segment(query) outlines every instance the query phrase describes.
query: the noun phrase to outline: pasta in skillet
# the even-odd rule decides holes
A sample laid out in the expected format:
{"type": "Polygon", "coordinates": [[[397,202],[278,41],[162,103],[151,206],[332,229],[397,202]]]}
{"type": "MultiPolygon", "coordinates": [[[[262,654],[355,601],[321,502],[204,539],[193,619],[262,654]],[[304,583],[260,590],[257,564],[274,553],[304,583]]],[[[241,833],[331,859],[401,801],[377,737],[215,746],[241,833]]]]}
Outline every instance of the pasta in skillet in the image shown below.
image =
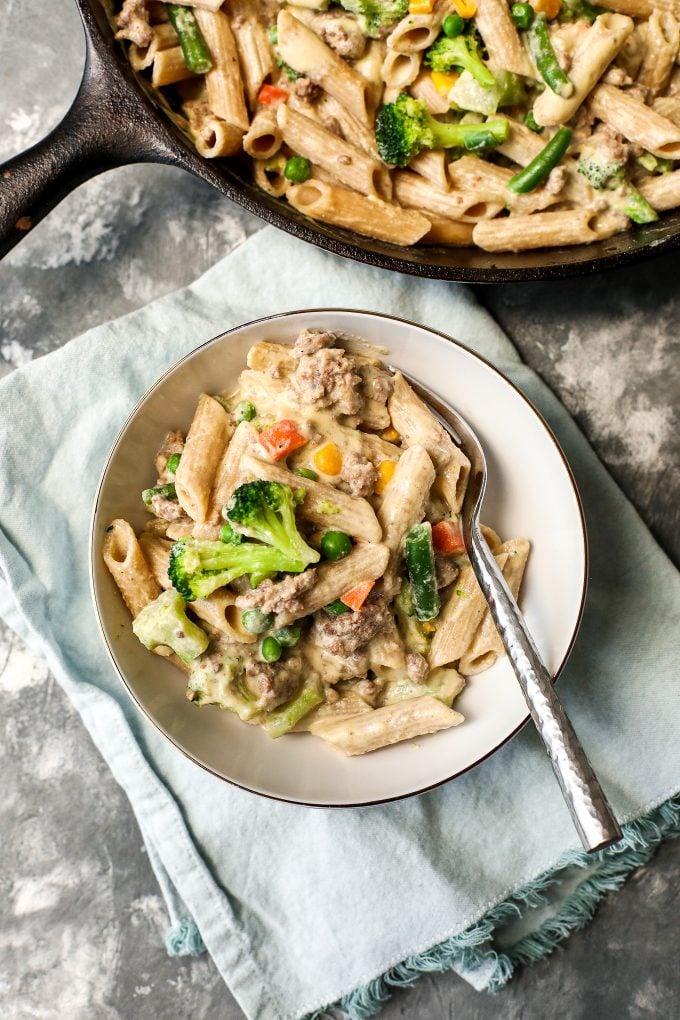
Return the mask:
{"type": "Polygon", "coordinates": [[[171,117],[189,135],[204,158],[221,158],[246,153],[256,185],[313,219],[398,245],[476,246],[491,252],[590,243],[658,218],[658,212],[680,206],[680,21],[675,0],[549,0],[230,0],[183,0],[174,4],[145,0],[119,0],[112,16],[133,67],[150,79],[171,117]]]}
{"type": "MultiPolygon", "coordinates": [[[[460,724],[464,717],[451,706],[469,677],[490,667],[504,651],[465,552],[459,517],[471,465],[400,373],[390,373],[365,341],[316,330],[304,330],[292,346],[262,341],[251,348],[235,394],[201,394],[188,433],[169,431],[157,455],[155,484],[141,494],[150,519],[138,536],[126,520],[114,520],[104,536],[103,557],[132,616],[132,630],[147,649],[170,658],[188,674],[187,698],[196,706],[216,705],[278,737],[293,729],[310,731],[350,756],[403,740],[460,724]]],[[[487,527],[484,534],[514,594],[519,594],[530,544],[523,537],[504,542],[487,527]]]]}

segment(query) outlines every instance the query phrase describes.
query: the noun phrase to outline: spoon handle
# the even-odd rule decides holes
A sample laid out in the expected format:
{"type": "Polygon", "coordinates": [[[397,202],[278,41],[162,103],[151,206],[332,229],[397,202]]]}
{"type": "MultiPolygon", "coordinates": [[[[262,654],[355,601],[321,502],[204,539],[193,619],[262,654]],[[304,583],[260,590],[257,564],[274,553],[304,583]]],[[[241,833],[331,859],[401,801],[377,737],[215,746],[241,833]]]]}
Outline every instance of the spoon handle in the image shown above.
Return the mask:
{"type": "Polygon", "coordinates": [[[554,689],[552,679],[527,628],[516,602],[508,588],[502,573],[480,530],[476,516],[471,523],[469,549],[470,561],[528,705],[532,718],[543,741],[575,826],[586,850],[593,852],[618,841],[622,834],[605,795],[554,689]]]}

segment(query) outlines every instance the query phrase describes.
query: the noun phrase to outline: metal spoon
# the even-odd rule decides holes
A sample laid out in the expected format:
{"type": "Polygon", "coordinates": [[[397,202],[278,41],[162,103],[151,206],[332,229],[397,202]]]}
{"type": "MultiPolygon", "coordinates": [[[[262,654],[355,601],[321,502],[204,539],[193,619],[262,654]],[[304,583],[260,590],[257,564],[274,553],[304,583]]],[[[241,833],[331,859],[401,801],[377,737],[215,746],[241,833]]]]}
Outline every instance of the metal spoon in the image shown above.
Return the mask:
{"type": "Polygon", "coordinates": [[[402,372],[413,389],[428,406],[431,413],[470,460],[471,472],[461,512],[462,531],[469,559],[529,708],[532,719],[543,741],[575,826],[586,850],[592,853],[620,840],[622,833],[606,797],[555,691],[551,676],[543,662],[516,602],[508,588],[502,573],[480,530],[480,511],[487,483],[487,464],[481,444],[467,422],[452,408],[415,380],[402,372]]]}

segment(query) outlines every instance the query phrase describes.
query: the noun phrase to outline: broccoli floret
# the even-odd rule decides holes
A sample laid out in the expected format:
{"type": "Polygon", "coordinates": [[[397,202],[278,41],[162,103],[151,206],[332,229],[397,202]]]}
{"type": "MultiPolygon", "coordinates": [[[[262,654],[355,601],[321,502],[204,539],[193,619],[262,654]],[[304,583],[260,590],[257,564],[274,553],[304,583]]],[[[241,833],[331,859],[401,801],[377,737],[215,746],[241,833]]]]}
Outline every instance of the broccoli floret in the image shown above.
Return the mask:
{"type": "Polygon", "coordinates": [[[132,626],[133,631],[137,637],[148,649],[152,650],[161,645],[169,647],[186,663],[190,663],[204,652],[209,642],[208,635],[196,624],[187,617],[185,610],[185,602],[179,593],[171,589],[162,593],[157,599],[145,606],[134,620],[132,626]]]}
{"type": "Polygon", "coordinates": [[[297,567],[281,568],[299,572],[311,563],[317,563],[321,555],[309,546],[298,532],[295,517],[297,496],[289,486],[281,483],[263,480],[256,480],[239,486],[224,509],[223,514],[237,531],[273,547],[289,560],[298,563],[297,567]]]}
{"type": "Polygon", "coordinates": [[[442,34],[427,51],[425,55],[425,63],[437,72],[448,73],[455,67],[468,71],[481,86],[490,88],[495,86],[496,82],[494,76],[486,65],[482,62],[477,41],[474,36],[461,35],[452,39],[442,34]]]}
{"type": "Polygon", "coordinates": [[[480,124],[445,123],[438,121],[429,114],[422,102],[402,93],[395,102],[386,104],[381,110],[376,123],[376,139],[379,153],[384,162],[390,165],[404,166],[423,149],[460,147],[472,151],[479,151],[499,144],[507,139],[509,129],[507,120],[499,119],[480,124]]]}
{"type": "Polygon", "coordinates": [[[263,725],[270,737],[276,738],[284,734],[294,727],[298,722],[314,708],[325,700],[322,685],[316,677],[307,678],[300,690],[292,699],[269,713],[263,725]]]}
{"type": "Polygon", "coordinates": [[[146,506],[150,506],[153,498],[157,496],[164,499],[173,500],[177,500],[177,495],[175,483],[171,483],[163,484],[143,490],[142,495],[142,499],[146,506]]]}
{"type": "Polygon", "coordinates": [[[406,676],[390,681],[386,684],[382,698],[382,704],[391,704],[428,694],[436,698],[451,708],[454,699],[461,693],[466,683],[463,678],[455,669],[439,667],[430,672],[424,683],[417,683],[406,676]]]}
{"type": "Polygon", "coordinates": [[[582,149],[577,168],[580,173],[584,175],[593,188],[600,190],[606,190],[611,193],[610,202],[611,208],[624,214],[635,223],[648,223],[658,220],[658,215],[644,197],[630,182],[627,176],[624,162],[610,158],[594,145],[582,149]]]}
{"type": "Polygon", "coordinates": [[[370,34],[374,34],[383,26],[388,26],[401,18],[408,12],[409,0],[339,0],[342,7],[346,10],[365,19],[366,30],[370,34]]]}
{"type": "Polygon", "coordinates": [[[423,629],[423,624],[416,618],[410,584],[403,583],[401,589],[394,602],[397,615],[398,629],[408,651],[416,652],[427,658],[430,648],[430,641],[423,629]]]}
{"type": "Polygon", "coordinates": [[[242,684],[244,669],[243,659],[239,656],[228,654],[216,662],[212,654],[205,659],[195,662],[190,672],[187,691],[187,695],[194,705],[201,707],[209,704],[213,704],[237,714],[242,721],[249,721],[259,713],[255,698],[242,684]]]}
{"type": "Polygon", "coordinates": [[[299,560],[291,558],[272,546],[246,542],[236,545],[187,537],[176,541],[170,551],[168,575],[175,588],[187,602],[207,597],[215,590],[246,574],[251,576],[251,582],[259,581],[278,572],[300,573],[306,565],[299,560]]]}

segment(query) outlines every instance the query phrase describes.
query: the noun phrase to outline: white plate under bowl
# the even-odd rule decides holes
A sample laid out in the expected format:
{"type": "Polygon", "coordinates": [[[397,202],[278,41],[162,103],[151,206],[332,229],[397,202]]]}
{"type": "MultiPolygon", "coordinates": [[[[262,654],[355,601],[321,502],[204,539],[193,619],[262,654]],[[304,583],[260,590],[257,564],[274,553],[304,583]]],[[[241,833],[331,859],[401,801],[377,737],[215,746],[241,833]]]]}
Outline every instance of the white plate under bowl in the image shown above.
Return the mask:
{"type": "Polygon", "coordinates": [[[450,339],[413,323],[368,312],[322,309],[283,314],[246,324],[206,343],[168,370],[137,404],[115,442],[105,466],[94,504],[90,552],[93,599],[108,653],[134,701],[169,740],[195,762],[225,780],[263,795],[311,805],[344,806],[368,804],[412,795],[458,776],[497,750],[528,718],[525,702],[506,658],[471,680],[454,706],[466,716],[461,726],[354,758],[346,758],[321,740],[303,733],[272,740],[263,732],[214,707],[196,708],[184,698],[185,678],[177,669],[146,651],[132,634],[129,617],[99,552],[109,521],[122,516],[137,530],[149,519],[138,494],[154,481],[153,458],[168,428],[188,429],[199,393],[233,389],[251,346],[259,340],[291,342],[305,326],[349,332],[390,350],[385,360],[408,372],[457,409],[470,423],[485,448],[490,476],[481,519],[506,538],[526,535],[533,543],[520,599],[527,623],[550,670],[556,675],[564,665],[577,631],[584,602],[587,571],[587,552],[583,514],[573,478],[553,433],[525,397],[491,365],[450,339]]]}

